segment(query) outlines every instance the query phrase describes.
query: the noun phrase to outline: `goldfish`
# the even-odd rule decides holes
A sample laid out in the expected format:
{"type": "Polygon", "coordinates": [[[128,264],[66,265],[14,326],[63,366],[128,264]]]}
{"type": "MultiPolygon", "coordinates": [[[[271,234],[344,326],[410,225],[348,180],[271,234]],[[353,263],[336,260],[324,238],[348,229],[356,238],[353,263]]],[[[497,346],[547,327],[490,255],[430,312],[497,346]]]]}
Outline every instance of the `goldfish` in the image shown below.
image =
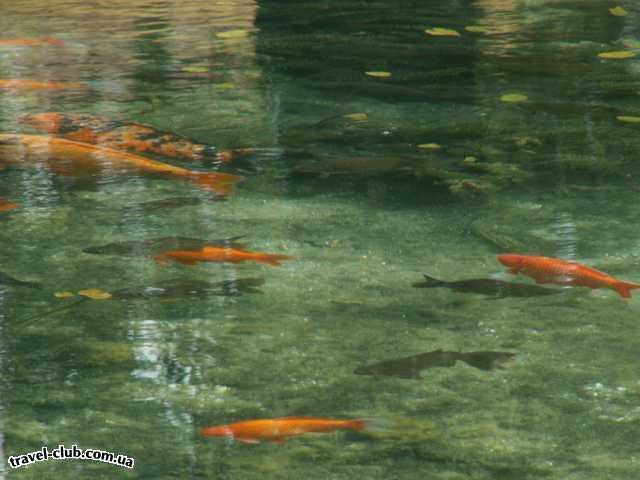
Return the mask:
{"type": "Polygon", "coordinates": [[[248,420],[219,426],[206,427],[200,432],[204,436],[216,436],[225,437],[245,443],[257,443],[261,440],[266,440],[275,443],[284,443],[288,437],[300,435],[306,433],[313,433],[332,432],[338,430],[363,430],[366,426],[366,422],[362,420],[347,420],[306,417],[281,417],[283,418],[248,420]]]}
{"type": "Polygon", "coordinates": [[[244,177],[228,174],[193,171],[130,153],[86,143],[41,135],[13,134],[0,134],[0,163],[14,163],[33,162],[39,164],[45,163],[52,171],[61,174],[68,174],[84,172],[95,172],[106,167],[118,170],[131,170],[147,174],[156,174],[189,181],[200,187],[213,191],[220,195],[225,195],[231,192],[233,184],[241,181],[244,177]]]}
{"type": "Polygon", "coordinates": [[[162,266],[172,260],[188,265],[193,265],[200,262],[220,262],[237,263],[247,261],[254,261],[268,264],[274,266],[280,266],[280,262],[284,260],[291,260],[295,257],[277,254],[270,254],[239,249],[229,248],[217,246],[205,246],[197,250],[176,250],[168,251],[154,256],[154,260],[162,266]]]}
{"type": "Polygon", "coordinates": [[[498,256],[498,260],[504,265],[508,267],[508,271],[513,274],[521,273],[535,279],[537,283],[550,283],[559,285],[588,287],[593,289],[604,288],[613,289],[624,298],[631,298],[630,290],[640,288],[640,284],[619,280],[604,273],[575,262],[540,256],[533,256],[514,254],[503,254],[498,256]]]}
{"type": "Polygon", "coordinates": [[[6,212],[20,207],[20,205],[16,203],[14,203],[6,199],[0,198],[0,212],[6,212]]]}
{"type": "Polygon", "coordinates": [[[9,47],[18,46],[20,47],[25,46],[29,47],[48,46],[63,46],[64,42],[61,40],[49,37],[35,37],[33,38],[26,38],[4,39],[0,39],[0,47],[5,46],[11,46],[9,47]]]}
{"type": "Polygon", "coordinates": [[[238,157],[254,154],[256,150],[252,148],[243,148],[232,150],[220,150],[211,145],[201,144],[174,134],[160,131],[148,125],[121,121],[84,114],[45,112],[41,113],[24,115],[18,118],[18,122],[43,132],[61,136],[66,139],[99,145],[110,148],[127,150],[139,153],[151,153],[186,161],[196,161],[213,160],[219,163],[230,163],[238,157]]]}
{"type": "Polygon", "coordinates": [[[84,89],[88,88],[88,85],[83,83],[65,82],[40,81],[25,79],[0,79],[0,89],[13,90],[54,90],[77,89],[84,89]]]}

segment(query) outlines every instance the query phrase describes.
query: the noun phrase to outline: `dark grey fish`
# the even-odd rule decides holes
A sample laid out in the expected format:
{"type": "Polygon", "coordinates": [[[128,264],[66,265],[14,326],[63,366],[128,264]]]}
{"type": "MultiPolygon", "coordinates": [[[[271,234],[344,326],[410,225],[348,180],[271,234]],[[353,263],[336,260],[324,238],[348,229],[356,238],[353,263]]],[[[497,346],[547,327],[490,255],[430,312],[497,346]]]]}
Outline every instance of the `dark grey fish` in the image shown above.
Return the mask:
{"type": "Polygon", "coordinates": [[[82,250],[84,253],[131,256],[141,256],[154,255],[168,251],[175,250],[191,250],[200,249],[204,246],[211,246],[237,248],[244,248],[243,244],[236,241],[244,236],[237,236],[223,239],[206,240],[187,237],[165,237],[143,240],[137,240],[117,242],[100,246],[88,247],[82,250]]]}
{"type": "Polygon", "coordinates": [[[210,282],[186,279],[173,279],[150,285],[126,288],[112,292],[112,298],[122,300],[155,299],[172,299],[184,297],[205,296],[235,296],[244,293],[262,293],[257,287],[264,285],[264,280],[260,278],[240,278],[240,279],[220,281],[221,282],[210,282]]]}
{"type": "Polygon", "coordinates": [[[488,351],[463,352],[435,350],[431,352],[390,360],[367,366],[357,368],[354,373],[360,375],[372,375],[391,376],[400,378],[419,379],[421,370],[437,367],[453,367],[457,361],[462,361],[473,367],[484,370],[493,370],[497,368],[501,368],[503,364],[513,359],[516,355],[510,352],[488,351]]]}
{"type": "Polygon", "coordinates": [[[454,281],[451,282],[439,280],[424,274],[426,281],[412,284],[417,288],[437,288],[442,287],[465,293],[473,293],[482,294],[496,298],[513,297],[530,297],[562,293],[562,290],[521,283],[505,282],[505,281],[490,279],[473,279],[454,281]]]}
{"type": "Polygon", "coordinates": [[[144,202],[127,206],[126,210],[139,211],[145,213],[157,211],[161,211],[188,206],[200,205],[206,202],[222,201],[227,200],[223,197],[213,197],[207,200],[197,197],[172,197],[166,199],[144,202]]]}
{"type": "Polygon", "coordinates": [[[41,288],[41,284],[34,282],[28,282],[19,280],[12,277],[4,273],[0,272],[0,285],[14,286],[34,288],[41,288]]]}

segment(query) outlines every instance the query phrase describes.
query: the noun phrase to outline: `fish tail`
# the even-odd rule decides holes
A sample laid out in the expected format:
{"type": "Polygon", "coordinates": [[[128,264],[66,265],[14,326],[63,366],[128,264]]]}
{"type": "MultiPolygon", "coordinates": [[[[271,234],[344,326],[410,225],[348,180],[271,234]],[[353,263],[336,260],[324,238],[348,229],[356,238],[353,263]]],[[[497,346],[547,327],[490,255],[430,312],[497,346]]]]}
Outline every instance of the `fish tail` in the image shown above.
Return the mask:
{"type": "Polygon", "coordinates": [[[279,262],[286,260],[294,260],[295,257],[285,255],[275,254],[262,254],[255,260],[274,266],[279,266],[282,264],[279,262]]]}
{"type": "Polygon", "coordinates": [[[423,274],[424,277],[426,281],[414,283],[412,286],[418,288],[432,288],[441,286],[445,284],[447,282],[444,282],[435,278],[429,276],[425,274],[423,274]]]}
{"type": "Polygon", "coordinates": [[[617,282],[614,286],[615,291],[624,298],[631,298],[631,290],[640,288],[640,284],[629,282],[624,282],[620,281],[622,282],[617,282]]]}
{"type": "Polygon", "coordinates": [[[363,430],[369,426],[369,422],[365,420],[359,419],[355,420],[344,421],[342,429],[343,428],[347,430],[354,430],[358,431],[363,430]]]}
{"type": "Polygon", "coordinates": [[[244,180],[244,177],[231,174],[221,173],[192,172],[189,176],[189,179],[195,184],[206,189],[214,191],[216,194],[224,196],[229,194],[232,192],[234,184],[244,180]]]}
{"type": "Polygon", "coordinates": [[[165,266],[169,263],[169,259],[166,255],[162,254],[158,254],[153,257],[153,259],[157,264],[161,266],[165,266]]]}

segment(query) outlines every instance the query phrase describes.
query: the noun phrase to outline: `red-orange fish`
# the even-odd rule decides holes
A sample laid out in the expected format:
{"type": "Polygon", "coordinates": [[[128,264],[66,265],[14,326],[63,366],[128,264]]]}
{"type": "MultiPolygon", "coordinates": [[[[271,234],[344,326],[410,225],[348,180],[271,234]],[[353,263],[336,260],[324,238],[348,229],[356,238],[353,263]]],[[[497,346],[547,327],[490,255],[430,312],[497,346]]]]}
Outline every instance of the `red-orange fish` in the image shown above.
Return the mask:
{"type": "Polygon", "coordinates": [[[0,164],[21,164],[27,162],[46,165],[53,171],[60,174],[94,173],[106,168],[117,171],[134,171],[147,174],[154,174],[187,180],[201,187],[223,195],[230,193],[234,184],[241,181],[244,177],[222,173],[201,172],[190,170],[129,153],[86,143],[40,135],[0,134],[0,164]]]}
{"type": "Polygon", "coordinates": [[[83,83],[65,82],[41,81],[25,79],[0,79],[0,89],[11,90],[54,90],[87,89],[88,85],[83,83]]]}
{"type": "Polygon", "coordinates": [[[200,262],[220,262],[237,263],[247,261],[254,261],[268,264],[274,266],[280,266],[280,262],[284,260],[291,260],[295,258],[284,255],[255,252],[239,249],[209,246],[206,246],[199,250],[178,250],[168,251],[155,256],[154,259],[161,264],[165,264],[171,261],[176,261],[188,265],[193,265],[200,262]]]}
{"type": "Polygon", "coordinates": [[[214,436],[225,437],[245,443],[257,443],[261,440],[266,440],[275,443],[284,443],[288,437],[309,433],[332,432],[338,430],[363,430],[366,426],[366,422],[362,420],[347,420],[305,417],[282,417],[282,418],[250,420],[224,425],[204,428],[201,433],[204,436],[214,436]]]}
{"type": "Polygon", "coordinates": [[[545,257],[514,254],[503,254],[498,256],[498,260],[509,268],[509,272],[513,274],[521,273],[535,279],[537,283],[551,283],[561,285],[589,287],[593,289],[604,288],[613,289],[624,298],[631,298],[630,290],[640,288],[640,284],[622,281],[597,270],[587,267],[576,262],[545,257]]]}
{"type": "Polygon", "coordinates": [[[49,112],[30,114],[19,117],[18,122],[48,133],[58,135],[70,140],[94,144],[116,149],[124,149],[135,152],[144,153],[151,153],[187,161],[202,161],[206,159],[210,159],[223,163],[231,163],[235,158],[255,153],[255,149],[251,148],[218,151],[214,146],[197,143],[190,140],[171,133],[159,131],[149,125],[120,121],[84,114],[49,112]]]}
{"type": "Polygon", "coordinates": [[[20,207],[20,205],[16,203],[14,203],[6,199],[2,198],[0,198],[0,212],[6,212],[20,207]]]}
{"type": "Polygon", "coordinates": [[[50,46],[63,46],[64,42],[58,39],[49,37],[34,37],[32,38],[22,38],[4,39],[0,39],[0,47],[5,46],[11,46],[9,47],[18,46],[20,47],[25,46],[29,47],[50,46]]]}

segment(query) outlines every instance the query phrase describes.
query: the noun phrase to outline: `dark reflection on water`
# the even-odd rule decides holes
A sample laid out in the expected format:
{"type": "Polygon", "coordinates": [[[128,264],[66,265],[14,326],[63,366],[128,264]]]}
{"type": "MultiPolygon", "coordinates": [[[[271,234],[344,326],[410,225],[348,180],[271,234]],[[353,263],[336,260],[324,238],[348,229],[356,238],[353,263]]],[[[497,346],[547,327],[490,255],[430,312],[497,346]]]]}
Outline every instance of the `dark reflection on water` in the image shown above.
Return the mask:
{"type": "Polygon", "coordinates": [[[83,87],[53,89],[32,83],[0,88],[0,130],[4,133],[44,134],[18,120],[27,114],[54,112],[98,116],[105,145],[112,125],[126,126],[119,134],[130,150],[173,166],[245,176],[224,202],[190,183],[108,169],[100,175],[68,176],[43,162],[24,169],[0,157],[0,197],[21,206],[0,215],[0,459],[7,474],[6,457],[61,443],[110,450],[136,458],[135,471],[93,462],[43,462],[19,473],[26,478],[344,478],[632,478],[639,414],[637,300],[621,301],[614,292],[562,288],[561,295],[539,296],[532,282],[522,287],[523,295],[490,301],[476,295],[510,282],[494,255],[510,251],[574,259],[629,281],[639,281],[637,174],[639,57],[605,59],[602,52],[640,52],[636,4],[621,2],[628,15],[613,15],[610,2],[479,0],[475,2],[203,2],[117,1],[93,3],[32,0],[0,5],[0,39],[54,38],[37,46],[0,44],[0,80],[78,83],[83,87]],[[363,435],[340,433],[293,438],[285,445],[244,445],[199,437],[201,427],[283,415],[373,419],[380,423],[363,435]],[[358,366],[434,351],[453,352],[513,352],[518,359],[509,369],[485,372],[459,362],[414,381],[353,375],[358,366]],[[251,263],[159,266],[152,259],[156,248],[201,246],[200,240],[240,237],[250,250],[297,257],[277,268],[251,263]],[[215,151],[215,160],[190,162],[140,149],[156,132],[169,132],[215,151]],[[411,287],[425,272],[437,279],[479,279],[457,289],[411,287]],[[425,29],[449,29],[447,35],[428,35],[425,29]],[[137,122],[153,130],[129,130],[137,122]]]}

